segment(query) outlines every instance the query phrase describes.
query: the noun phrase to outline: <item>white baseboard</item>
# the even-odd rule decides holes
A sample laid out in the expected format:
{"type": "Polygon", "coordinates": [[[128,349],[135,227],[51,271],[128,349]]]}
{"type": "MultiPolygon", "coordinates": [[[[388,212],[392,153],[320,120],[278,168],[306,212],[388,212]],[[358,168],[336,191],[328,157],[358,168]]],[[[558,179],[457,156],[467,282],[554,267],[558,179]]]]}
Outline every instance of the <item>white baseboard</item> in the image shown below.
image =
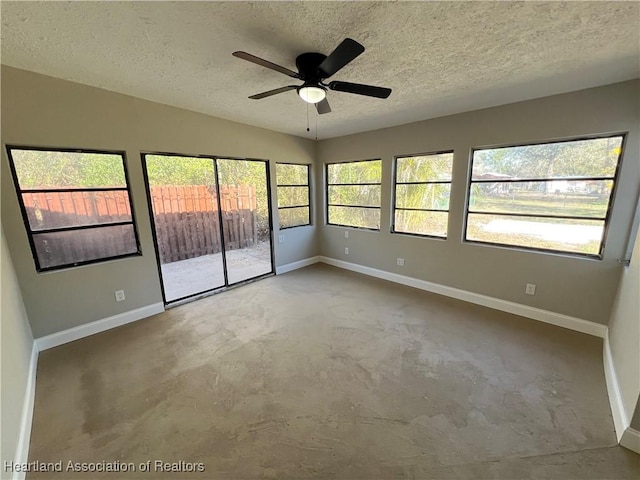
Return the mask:
{"type": "Polygon", "coordinates": [[[620,441],[620,445],[639,454],[640,454],[640,432],[630,427],[624,432],[620,441]]]}
{"type": "Polygon", "coordinates": [[[608,334],[604,337],[603,348],[603,359],[607,391],[615,429],[617,440],[620,443],[624,433],[629,424],[625,412],[621,393],[610,347],[608,334]]]}
{"type": "MultiPolygon", "coordinates": [[[[606,382],[617,439],[620,444],[640,454],[640,432],[628,427],[608,339],[607,326],[577,318],[471,292],[348,262],[323,256],[315,256],[275,268],[278,275],[319,262],[419,289],[530,318],[554,325],[603,338],[604,342],[603,356],[606,382]]],[[[98,333],[163,312],[165,309],[163,303],[157,303],[35,339],[33,347],[22,415],[20,433],[15,461],[19,463],[27,463],[35,395],[35,387],[38,352],[98,333]]],[[[22,480],[25,474],[20,472],[14,479],[22,480]]]]}
{"type": "Polygon", "coordinates": [[[522,316],[594,336],[604,338],[607,331],[607,326],[578,318],[512,302],[422,280],[331,258],[321,256],[320,261],[327,264],[386,280],[427,291],[462,300],[471,303],[522,316]]]}
{"type": "Polygon", "coordinates": [[[630,428],[624,409],[620,390],[609,343],[607,326],[582,319],[524,305],[422,280],[335,259],[328,257],[320,256],[320,262],[341,268],[401,284],[499,310],[533,319],[590,335],[603,338],[603,359],[607,391],[609,398],[617,441],[622,445],[638,453],[640,448],[640,432],[630,428]]]}
{"type": "MultiPolygon", "coordinates": [[[[30,361],[24,399],[21,417],[20,428],[14,463],[17,464],[26,464],[28,460],[29,451],[33,417],[35,396],[37,367],[39,350],[34,340],[30,361]]],[[[21,480],[25,478],[26,472],[14,472],[13,477],[14,480],[21,480]]]]}
{"type": "Polygon", "coordinates": [[[277,275],[301,268],[320,262],[320,256],[314,256],[298,261],[283,265],[279,267],[276,267],[276,273],[277,275]]]}
{"type": "Polygon", "coordinates": [[[136,321],[156,314],[161,313],[165,310],[163,303],[156,303],[92,322],[58,332],[39,338],[35,341],[39,351],[45,350],[67,343],[92,335],[136,321]]]}

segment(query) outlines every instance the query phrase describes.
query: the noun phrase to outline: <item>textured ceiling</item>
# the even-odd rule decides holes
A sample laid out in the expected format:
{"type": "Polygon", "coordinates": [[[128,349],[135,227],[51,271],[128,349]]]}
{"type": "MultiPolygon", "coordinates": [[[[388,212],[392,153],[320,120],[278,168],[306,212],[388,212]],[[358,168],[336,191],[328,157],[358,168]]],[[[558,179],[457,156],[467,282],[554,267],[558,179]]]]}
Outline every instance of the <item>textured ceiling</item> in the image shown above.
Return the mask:
{"type": "Polygon", "coordinates": [[[313,136],[317,119],[318,138],[327,138],[640,77],[640,2],[155,2],[1,2],[2,60],[4,64],[253,125],[306,137],[313,136]],[[347,36],[365,45],[366,52],[330,79],[392,87],[393,92],[387,101],[332,91],[327,95],[334,112],[319,117],[310,107],[312,134],[306,132],[307,106],[293,91],[261,100],[248,100],[249,95],[293,83],[289,77],[233,57],[230,53],[240,49],[294,70],[296,55],[310,50],[328,54],[347,36]]]}

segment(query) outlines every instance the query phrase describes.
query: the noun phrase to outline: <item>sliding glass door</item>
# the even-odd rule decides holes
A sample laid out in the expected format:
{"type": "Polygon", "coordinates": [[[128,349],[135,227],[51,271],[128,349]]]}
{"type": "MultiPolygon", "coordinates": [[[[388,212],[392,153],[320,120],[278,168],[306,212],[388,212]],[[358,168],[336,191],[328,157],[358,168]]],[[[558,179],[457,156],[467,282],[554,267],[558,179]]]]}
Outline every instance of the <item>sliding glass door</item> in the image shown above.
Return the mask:
{"type": "Polygon", "coordinates": [[[143,154],[143,161],[164,301],[171,303],[268,274],[273,272],[267,162],[257,160],[239,160],[157,154],[143,154]]]}
{"type": "Polygon", "coordinates": [[[226,187],[221,189],[220,198],[223,227],[225,234],[225,252],[228,282],[232,284],[272,272],[271,237],[268,185],[267,178],[267,163],[262,161],[247,160],[217,159],[217,164],[220,184],[226,187]]]}

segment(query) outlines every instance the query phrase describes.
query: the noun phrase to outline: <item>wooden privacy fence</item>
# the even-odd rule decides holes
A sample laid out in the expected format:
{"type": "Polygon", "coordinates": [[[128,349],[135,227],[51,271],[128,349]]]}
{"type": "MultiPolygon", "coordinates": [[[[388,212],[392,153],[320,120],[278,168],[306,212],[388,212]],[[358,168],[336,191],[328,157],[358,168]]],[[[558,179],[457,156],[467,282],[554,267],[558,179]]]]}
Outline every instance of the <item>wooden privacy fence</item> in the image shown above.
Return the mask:
{"type": "Polygon", "coordinates": [[[43,229],[111,222],[130,221],[131,217],[128,194],[127,190],[110,190],[108,191],[63,191],[59,192],[53,191],[32,193],[27,191],[22,194],[32,228],[37,229],[43,229]]]}
{"type": "Polygon", "coordinates": [[[72,265],[77,263],[135,253],[138,249],[132,224],[105,226],[99,225],[117,222],[131,222],[132,218],[127,192],[122,190],[105,191],[69,191],[23,192],[22,196],[31,228],[34,233],[33,240],[40,264],[43,268],[62,265],[72,265]],[[101,227],[78,230],[55,231],[61,228],[74,226],[101,227]],[[50,233],[39,233],[48,229],[50,233]]]}
{"type": "MultiPolygon", "coordinates": [[[[220,228],[215,189],[207,186],[160,186],[151,189],[157,240],[162,264],[209,254],[219,253],[222,249],[220,228]]],[[[252,246],[258,242],[258,230],[256,208],[256,194],[254,185],[220,186],[224,240],[227,251],[252,246]]]]}
{"type": "MultiPolygon", "coordinates": [[[[207,186],[164,186],[150,187],[158,247],[162,264],[220,252],[222,248],[220,238],[223,231],[226,250],[250,247],[258,242],[258,225],[256,209],[256,191],[254,185],[220,186],[223,229],[220,225],[215,189],[207,186]]],[[[131,220],[131,215],[127,190],[113,190],[109,191],[96,191],[23,193],[24,202],[32,228],[36,230],[78,225],[87,225],[131,220]]]]}

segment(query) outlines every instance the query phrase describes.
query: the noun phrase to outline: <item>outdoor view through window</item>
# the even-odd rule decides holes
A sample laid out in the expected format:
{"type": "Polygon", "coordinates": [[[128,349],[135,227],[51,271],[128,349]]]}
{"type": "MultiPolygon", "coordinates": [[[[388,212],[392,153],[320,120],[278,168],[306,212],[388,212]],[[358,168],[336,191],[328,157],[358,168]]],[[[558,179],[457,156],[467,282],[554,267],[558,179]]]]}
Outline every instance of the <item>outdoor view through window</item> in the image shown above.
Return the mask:
{"type": "Polygon", "coordinates": [[[280,229],[302,226],[310,224],[310,220],[309,169],[309,165],[277,163],[276,168],[278,207],[280,229]]]}
{"type": "Polygon", "coordinates": [[[485,243],[600,257],[604,243],[605,228],[608,219],[616,173],[622,150],[623,135],[511,147],[480,149],[473,151],[472,177],[469,188],[466,234],[466,240],[485,243]]]}
{"type": "Polygon", "coordinates": [[[452,166],[453,162],[453,151],[415,156],[400,157],[396,158],[395,173],[394,219],[392,233],[406,233],[447,238],[447,229],[452,166]]]}
{"type": "Polygon", "coordinates": [[[38,271],[78,265],[125,256],[139,254],[139,250],[133,218],[125,171],[124,154],[113,152],[83,151],[55,151],[7,147],[26,226],[38,271]]]}
{"type": "Polygon", "coordinates": [[[231,159],[212,157],[194,157],[165,153],[143,153],[142,157],[153,227],[164,299],[166,303],[171,303],[271,273],[273,269],[271,249],[271,225],[268,190],[267,162],[262,160],[231,159]]]}
{"type": "Polygon", "coordinates": [[[327,223],[333,225],[348,226],[376,230],[380,230],[381,180],[381,160],[370,160],[344,163],[326,164],[327,192],[327,223]]]}

